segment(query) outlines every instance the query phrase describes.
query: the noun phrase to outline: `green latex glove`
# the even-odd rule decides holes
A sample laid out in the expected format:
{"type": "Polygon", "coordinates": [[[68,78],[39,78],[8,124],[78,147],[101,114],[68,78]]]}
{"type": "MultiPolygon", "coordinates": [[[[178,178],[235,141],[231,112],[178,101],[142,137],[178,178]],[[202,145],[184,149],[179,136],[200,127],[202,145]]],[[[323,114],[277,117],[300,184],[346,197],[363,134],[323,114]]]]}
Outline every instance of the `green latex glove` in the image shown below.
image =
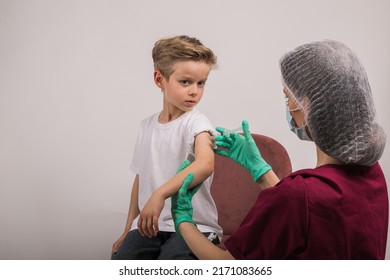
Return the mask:
{"type": "Polygon", "coordinates": [[[228,136],[224,136],[223,132],[227,129],[219,127],[215,129],[223,135],[216,136],[215,140],[218,147],[224,148],[224,150],[216,149],[213,151],[217,154],[230,158],[243,167],[250,173],[254,181],[257,182],[258,179],[268,171],[271,170],[271,166],[263,159],[257,146],[249,130],[249,126],[248,122],[244,120],[242,123],[242,128],[244,136],[237,133],[231,132],[228,136]]]}
{"type": "MultiPolygon", "coordinates": [[[[193,215],[192,198],[202,185],[200,184],[190,189],[189,188],[193,180],[194,176],[191,172],[185,178],[182,185],[177,193],[171,197],[171,211],[174,222],[176,233],[181,236],[181,234],[178,228],[181,222],[190,222],[196,225],[192,218],[193,215]]],[[[191,164],[188,160],[184,162],[179,168],[178,173],[191,164]]]]}

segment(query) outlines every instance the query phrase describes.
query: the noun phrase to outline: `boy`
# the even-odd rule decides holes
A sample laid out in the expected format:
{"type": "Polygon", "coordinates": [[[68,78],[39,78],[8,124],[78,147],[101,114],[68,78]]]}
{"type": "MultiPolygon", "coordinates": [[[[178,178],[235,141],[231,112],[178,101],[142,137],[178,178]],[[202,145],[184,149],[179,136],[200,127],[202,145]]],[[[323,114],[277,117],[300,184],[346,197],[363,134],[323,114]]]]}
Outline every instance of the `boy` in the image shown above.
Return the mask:
{"type": "Polygon", "coordinates": [[[185,243],[182,237],[175,233],[174,223],[171,214],[171,200],[165,200],[177,192],[187,174],[194,173],[196,179],[190,187],[203,183],[193,201],[199,207],[194,207],[194,221],[201,232],[212,242],[218,244],[223,231],[217,223],[217,211],[210,193],[210,188],[214,164],[214,156],[212,138],[213,127],[207,117],[202,114],[194,108],[202,98],[204,87],[210,71],[216,63],[216,58],[212,51],[195,38],[184,36],[178,36],[157,41],[154,46],[152,53],[154,64],[154,81],[156,85],[163,92],[163,107],[162,111],[153,115],[142,122],[140,127],[131,168],[136,174],[133,185],[129,210],[125,231],[117,241],[113,244],[112,259],[196,259],[185,243]],[[176,174],[177,170],[186,158],[193,162],[186,168],[176,174]]]}

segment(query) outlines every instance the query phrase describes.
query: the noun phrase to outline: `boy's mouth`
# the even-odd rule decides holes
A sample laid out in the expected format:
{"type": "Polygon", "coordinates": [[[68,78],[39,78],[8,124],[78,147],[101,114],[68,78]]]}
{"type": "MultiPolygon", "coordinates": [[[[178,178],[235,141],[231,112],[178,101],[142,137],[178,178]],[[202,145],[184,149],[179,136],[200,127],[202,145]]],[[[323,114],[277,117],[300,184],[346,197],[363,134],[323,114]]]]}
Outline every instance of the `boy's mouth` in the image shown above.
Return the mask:
{"type": "Polygon", "coordinates": [[[186,100],[185,102],[188,106],[192,106],[196,105],[196,101],[194,100],[186,100]]]}

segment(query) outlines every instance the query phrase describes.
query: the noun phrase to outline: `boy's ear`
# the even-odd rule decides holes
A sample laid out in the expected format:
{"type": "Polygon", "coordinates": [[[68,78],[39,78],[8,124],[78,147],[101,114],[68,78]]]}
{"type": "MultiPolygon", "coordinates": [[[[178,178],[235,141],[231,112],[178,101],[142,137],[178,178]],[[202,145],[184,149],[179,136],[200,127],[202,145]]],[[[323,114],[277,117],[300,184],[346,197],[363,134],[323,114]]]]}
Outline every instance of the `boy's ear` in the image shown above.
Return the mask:
{"type": "Polygon", "coordinates": [[[155,70],[154,73],[154,81],[157,87],[161,88],[159,89],[164,89],[164,78],[162,74],[159,70],[155,70]]]}

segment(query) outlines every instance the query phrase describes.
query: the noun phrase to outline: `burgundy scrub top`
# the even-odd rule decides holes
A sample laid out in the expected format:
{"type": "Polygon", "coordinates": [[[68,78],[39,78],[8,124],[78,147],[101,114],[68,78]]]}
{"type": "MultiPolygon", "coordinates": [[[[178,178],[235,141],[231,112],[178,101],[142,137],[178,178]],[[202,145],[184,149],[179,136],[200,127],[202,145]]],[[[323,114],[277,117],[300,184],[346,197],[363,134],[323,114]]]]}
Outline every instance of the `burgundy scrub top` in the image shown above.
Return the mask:
{"type": "Polygon", "coordinates": [[[225,243],[226,248],[237,259],[384,259],[387,239],[389,207],[386,181],[380,166],[377,162],[372,166],[326,165],[313,169],[306,169],[295,172],[281,181],[276,186],[264,190],[260,193],[256,202],[243,221],[240,227],[225,243]]]}

